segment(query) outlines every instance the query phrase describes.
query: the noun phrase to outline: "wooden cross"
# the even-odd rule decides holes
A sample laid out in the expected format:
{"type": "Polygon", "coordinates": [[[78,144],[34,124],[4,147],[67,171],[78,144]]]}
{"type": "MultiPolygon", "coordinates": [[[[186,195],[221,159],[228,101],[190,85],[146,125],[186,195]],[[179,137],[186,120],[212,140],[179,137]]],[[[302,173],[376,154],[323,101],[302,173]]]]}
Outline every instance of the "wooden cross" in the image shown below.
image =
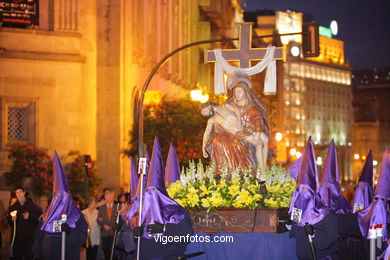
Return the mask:
{"type": "MultiPolygon", "coordinates": [[[[244,23],[240,23],[240,28],[239,45],[238,49],[226,49],[222,50],[222,54],[224,58],[228,61],[238,61],[241,68],[246,68],[250,67],[250,61],[257,61],[262,60],[266,53],[267,48],[251,48],[252,44],[252,27],[253,23],[249,22],[244,23]]],[[[275,48],[274,57],[275,60],[285,60],[285,51],[283,47],[275,48]]],[[[205,50],[205,63],[212,62],[216,61],[215,55],[213,50],[205,50]]]]}

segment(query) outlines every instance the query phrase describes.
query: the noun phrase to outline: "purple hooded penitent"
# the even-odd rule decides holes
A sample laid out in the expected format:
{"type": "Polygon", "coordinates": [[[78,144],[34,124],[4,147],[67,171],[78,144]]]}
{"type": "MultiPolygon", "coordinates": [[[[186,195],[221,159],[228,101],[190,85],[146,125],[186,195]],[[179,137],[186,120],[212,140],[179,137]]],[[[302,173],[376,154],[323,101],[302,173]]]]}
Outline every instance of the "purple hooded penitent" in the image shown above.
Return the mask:
{"type": "Polygon", "coordinates": [[[173,183],[180,179],[180,167],[176,151],[172,143],[171,142],[170,146],[166,164],[165,171],[165,183],[166,187],[168,187],[173,183]]]}
{"type": "Polygon", "coordinates": [[[357,185],[355,194],[353,199],[352,202],[354,213],[360,210],[367,208],[371,202],[373,198],[373,157],[371,149],[368,154],[357,185]]]}
{"type": "MultiPolygon", "coordinates": [[[[153,152],[149,171],[144,200],[143,203],[144,207],[142,215],[142,224],[146,226],[152,223],[171,224],[177,224],[189,214],[185,209],[167,195],[164,179],[165,172],[164,170],[160,145],[157,136],[154,141],[153,152]]],[[[145,230],[143,236],[146,238],[151,238],[145,230]]]]}
{"type": "Polygon", "coordinates": [[[330,144],[322,174],[318,191],[318,193],[323,201],[327,204],[330,210],[334,211],[339,214],[349,213],[352,211],[351,207],[348,202],[343,195],[340,189],[339,182],[339,173],[336,148],[332,139],[330,144]]]}
{"type": "Polygon", "coordinates": [[[303,155],[307,152],[307,151],[306,147],[304,147],[302,155],[297,160],[293,162],[287,170],[288,173],[289,171],[290,176],[296,180],[297,180],[298,174],[299,173],[302,162],[303,155]]]}
{"type": "Polygon", "coordinates": [[[130,157],[130,198],[132,198],[135,196],[138,184],[138,173],[136,167],[136,166],[132,157],[130,157]]]}
{"type": "Polygon", "coordinates": [[[60,221],[63,213],[67,215],[67,219],[66,223],[72,228],[76,228],[76,223],[81,215],[80,210],[76,206],[70,193],[69,187],[59,159],[57,154],[55,151],[53,161],[53,198],[48,208],[41,216],[42,222],[40,228],[43,231],[50,232],[54,232],[53,227],[54,221],[60,221]]]}
{"type": "Polygon", "coordinates": [[[382,161],[380,174],[377,187],[376,188],[374,194],[375,197],[382,198],[388,200],[390,200],[390,155],[388,151],[388,148],[386,148],[382,161]]]}
{"type": "Polygon", "coordinates": [[[313,146],[311,138],[309,138],[308,143],[306,148],[304,148],[308,150],[302,155],[302,162],[298,176],[297,181],[297,187],[294,193],[290,206],[289,213],[295,220],[300,227],[307,223],[311,224],[315,224],[322,220],[327,214],[328,210],[325,204],[321,200],[321,199],[317,193],[318,183],[318,177],[313,146]],[[294,212],[300,211],[301,218],[299,222],[297,222],[295,216],[294,212]]]}
{"type": "Polygon", "coordinates": [[[382,235],[384,240],[387,240],[388,236],[387,229],[387,224],[389,221],[389,214],[387,202],[390,198],[390,156],[387,148],[382,159],[380,175],[376,189],[375,188],[374,198],[371,203],[367,208],[362,211],[358,213],[358,220],[360,228],[362,234],[368,238],[368,230],[370,226],[382,225],[382,235]]]}
{"type": "MultiPolygon", "coordinates": [[[[137,175],[137,183],[136,190],[134,196],[132,193],[130,203],[126,204],[122,210],[121,210],[120,214],[125,223],[131,225],[133,229],[134,228],[138,226],[139,204],[141,189],[141,180],[137,175]]],[[[145,189],[148,176],[149,162],[149,155],[146,151],[146,175],[143,176],[143,193],[145,193],[145,189]]]]}

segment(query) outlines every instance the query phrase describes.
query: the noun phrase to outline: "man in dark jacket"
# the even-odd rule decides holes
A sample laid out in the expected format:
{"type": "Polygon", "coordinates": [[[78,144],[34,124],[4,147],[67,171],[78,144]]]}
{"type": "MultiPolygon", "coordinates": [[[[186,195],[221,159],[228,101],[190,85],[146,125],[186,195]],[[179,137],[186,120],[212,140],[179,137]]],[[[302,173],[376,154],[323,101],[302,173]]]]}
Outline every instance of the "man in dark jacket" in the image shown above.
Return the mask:
{"type": "Polygon", "coordinates": [[[35,231],[37,227],[40,211],[38,208],[30,199],[26,198],[26,193],[22,186],[15,189],[15,194],[18,200],[9,208],[8,221],[11,226],[13,242],[12,246],[13,252],[13,259],[17,260],[20,259],[32,259],[32,246],[33,244],[35,231]]]}
{"type": "Polygon", "coordinates": [[[118,213],[117,208],[117,204],[114,203],[115,196],[113,191],[108,191],[105,196],[106,204],[100,207],[98,211],[98,217],[97,221],[101,228],[101,243],[105,258],[106,259],[110,259],[111,250],[115,228],[116,227],[115,222],[116,217],[118,213]]]}

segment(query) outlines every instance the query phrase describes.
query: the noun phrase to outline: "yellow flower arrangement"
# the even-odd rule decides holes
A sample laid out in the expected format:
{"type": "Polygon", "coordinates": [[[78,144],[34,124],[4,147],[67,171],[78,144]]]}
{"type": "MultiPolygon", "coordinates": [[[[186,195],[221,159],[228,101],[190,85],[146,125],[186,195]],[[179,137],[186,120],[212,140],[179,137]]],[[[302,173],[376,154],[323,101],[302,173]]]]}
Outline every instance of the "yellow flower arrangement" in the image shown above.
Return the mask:
{"type": "Polygon", "coordinates": [[[168,187],[168,195],[184,207],[188,209],[205,208],[209,210],[217,208],[245,208],[249,209],[264,208],[277,208],[288,207],[295,188],[295,181],[286,173],[283,167],[273,164],[261,172],[254,176],[248,171],[238,169],[233,173],[223,172],[219,179],[213,176],[215,169],[211,166],[204,166],[200,161],[196,164],[190,161],[188,169],[182,169],[181,179],[168,187]],[[265,185],[267,192],[266,194],[261,194],[260,189],[260,185],[265,185]]]}

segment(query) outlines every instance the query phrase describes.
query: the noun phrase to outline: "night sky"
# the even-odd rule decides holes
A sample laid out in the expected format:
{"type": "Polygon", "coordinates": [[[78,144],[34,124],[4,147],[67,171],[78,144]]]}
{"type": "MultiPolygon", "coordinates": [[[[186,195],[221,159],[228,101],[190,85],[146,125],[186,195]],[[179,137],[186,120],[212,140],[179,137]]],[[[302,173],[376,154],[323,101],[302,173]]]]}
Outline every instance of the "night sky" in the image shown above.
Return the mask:
{"type": "Polygon", "coordinates": [[[316,22],[318,22],[322,25],[328,27],[331,20],[336,20],[339,25],[339,34],[335,37],[344,41],[345,53],[346,60],[351,64],[354,69],[377,68],[390,67],[390,0],[287,0],[247,0],[246,11],[254,11],[258,9],[268,9],[284,11],[291,9],[304,12],[313,15],[316,22]]]}

